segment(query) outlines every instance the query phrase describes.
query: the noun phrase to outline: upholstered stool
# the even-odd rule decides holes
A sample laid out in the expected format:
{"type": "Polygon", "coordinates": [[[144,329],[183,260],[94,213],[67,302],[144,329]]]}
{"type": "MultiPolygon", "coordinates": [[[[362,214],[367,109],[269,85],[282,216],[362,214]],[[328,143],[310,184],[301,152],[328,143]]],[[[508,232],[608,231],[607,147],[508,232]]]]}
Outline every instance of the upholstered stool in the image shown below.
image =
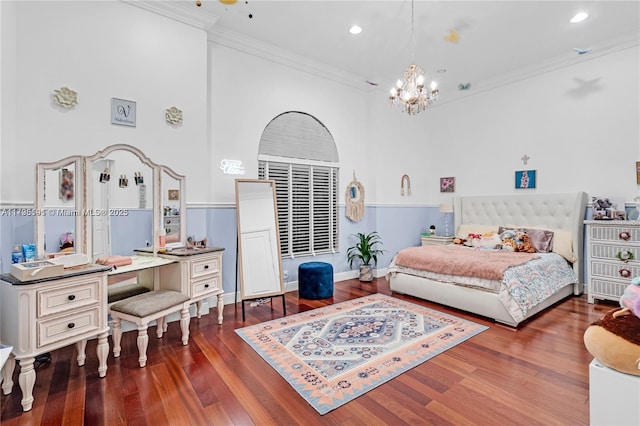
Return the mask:
{"type": "Polygon", "coordinates": [[[148,342],[147,330],[149,321],[156,320],[157,324],[156,337],[161,338],[166,328],[165,317],[174,312],[180,311],[181,315],[180,322],[182,333],[182,342],[184,346],[188,343],[190,318],[189,311],[189,297],[177,291],[165,290],[158,290],[144,293],[123,300],[111,305],[110,312],[113,322],[113,351],[114,357],[120,357],[122,332],[121,323],[122,319],[138,325],[138,333],[137,344],[139,352],[139,361],[140,367],[145,367],[147,358],[146,353],[148,342]]]}
{"type": "Polygon", "coordinates": [[[307,299],[321,299],[333,297],[333,268],[331,264],[322,262],[307,262],[299,265],[298,270],[299,297],[307,299]]]}

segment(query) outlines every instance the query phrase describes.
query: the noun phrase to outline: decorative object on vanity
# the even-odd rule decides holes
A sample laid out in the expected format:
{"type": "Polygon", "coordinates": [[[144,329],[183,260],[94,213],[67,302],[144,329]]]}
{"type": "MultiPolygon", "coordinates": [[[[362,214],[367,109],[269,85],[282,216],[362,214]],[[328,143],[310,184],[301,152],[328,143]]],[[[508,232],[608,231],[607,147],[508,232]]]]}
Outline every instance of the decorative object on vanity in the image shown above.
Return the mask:
{"type": "Polygon", "coordinates": [[[121,175],[120,174],[119,182],[119,186],[120,188],[124,188],[128,187],[128,179],[125,174],[121,175]]]}
{"type": "Polygon", "coordinates": [[[411,196],[411,188],[410,177],[406,174],[404,174],[401,179],[401,196],[405,196],[405,181],[406,183],[406,188],[407,188],[406,192],[408,196],[411,196]]]}
{"type": "Polygon", "coordinates": [[[536,170],[525,170],[521,171],[515,171],[515,189],[536,189],[536,170]]]}
{"type": "MultiPolygon", "coordinates": [[[[243,322],[245,318],[245,301],[282,297],[283,314],[286,315],[285,294],[282,265],[276,198],[276,185],[274,180],[235,179],[236,200],[238,259],[243,322]]],[[[236,295],[238,280],[236,276],[236,295]]],[[[261,302],[258,306],[265,305],[261,302]]]]}
{"type": "Polygon", "coordinates": [[[61,264],[57,264],[50,261],[36,261],[32,262],[16,263],[11,265],[11,274],[17,279],[23,282],[31,281],[49,277],[60,276],[63,272],[65,267],[61,264]]]}
{"type": "Polygon", "coordinates": [[[136,102],[132,101],[115,98],[111,98],[111,124],[121,125],[125,126],[136,127],[136,102]]]}
{"type": "Polygon", "coordinates": [[[364,204],[364,199],[365,193],[363,185],[356,179],[355,170],[353,173],[353,179],[347,187],[345,196],[346,204],[346,217],[353,222],[358,222],[363,218],[365,205],[364,204]]]}
{"type": "Polygon", "coordinates": [[[78,104],[77,97],[77,92],[72,90],[67,87],[62,87],[62,88],[54,90],[53,99],[54,103],[58,105],[67,109],[73,108],[74,106],[78,104]]]}
{"type": "Polygon", "coordinates": [[[166,121],[170,124],[175,125],[182,123],[183,119],[183,113],[181,110],[174,106],[172,106],[165,111],[165,117],[166,121]]]}
{"type": "Polygon", "coordinates": [[[639,220],[640,218],[640,196],[634,198],[634,209],[630,210],[628,214],[628,219],[631,220],[639,220]]]}
{"type": "Polygon", "coordinates": [[[617,301],[622,296],[630,278],[634,276],[640,276],[640,222],[634,221],[627,221],[603,220],[585,220],[586,228],[587,247],[586,252],[588,256],[587,279],[588,302],[593,304],[595,299],[600,299],[617,301]]]}
{"type": "Polygon", "coordinates": [[[441,353],[486,330],[488,327],[399,299],[380,294],[375,294],[239,329],[235,332],[262,357],[312,406],[322,415],[358,397],[441,353]]]}
{"type": "Polygon", "coordinates": [[[381,238],[377,232],[374,231],[368,234],[358,233],[351,235],[357,238],[356,244],[347,249],[347,257],[350,268],[353,268],[354,262],[359,265],[359,280],[365,282],[373,281],[373,273],[371,263],[373,261],[373,266],[377,266],[378,256],[387,251],[379,248],[377,248],[383,244],[381,238]]]}
{"type": "Polygon", "coordinates": [[[592,220],[626,220],[626,216],[625,203],[623,199],[609,196],[592,196],[592,220]]]}
{"type": "Polygon", "coordinates": [[[455,192],[455,177],[443,177],[441,178],[440,179],[440,192],[443,193],[451,193],[455,192]]]}
{"type": "Polygon", "coordinates": [[[434,103],[438,98],[438,91],[436,82],[432,81],[429,87],[425,89],[424,71],[422,67],[415,65],[415,47],[414,24],[414,1],[411,1],[411,24],[412,46],[412,63],[404,70],[403,75],[404,81],[398,80],[395,88],[391,89],[389,98],[391,102],[392,106],[399,106],[410,115],[415,115],[434,103]]]}

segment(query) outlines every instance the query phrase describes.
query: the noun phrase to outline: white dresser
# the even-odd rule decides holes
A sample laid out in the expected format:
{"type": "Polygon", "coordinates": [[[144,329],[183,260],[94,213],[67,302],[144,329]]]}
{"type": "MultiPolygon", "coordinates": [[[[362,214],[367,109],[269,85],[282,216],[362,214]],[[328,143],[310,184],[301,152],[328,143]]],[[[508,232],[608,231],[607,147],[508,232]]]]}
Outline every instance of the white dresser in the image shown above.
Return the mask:
{"type": "Polygon", "coordinates": [[[0,276],[0,299],[1,303],[0,334],[3,343],[13,346],[12,353],[2,370],[2,388],[5,395],[11,393],[13,385],[12,378],[16,359],[20,366],[19,382],[22,393],[22,404],[24,412],[31,410],[33,402],[33,389],[36,379],[34,364],[36,356],[73,344],[77,347],[77,361],[79,366],[84,365],[86,357],[85,352],[87,339],[97,336],[98,373],[100,377],[106,376],[108,347],[107,271],[111,268],[97,265],[88,265],[70,270],[58,277],[42,279],[31,282],[21,282],[9,274],[0,276]]]}
{"type": "Polygon", "coordinates": [[[615,221],[589,220],[585,221],[586,229],[587,261],[587,282],[588,302],[593,303],[595,299],[602,299],[618,301],[632,278],[640,276],[640,221],[615,221]]]}

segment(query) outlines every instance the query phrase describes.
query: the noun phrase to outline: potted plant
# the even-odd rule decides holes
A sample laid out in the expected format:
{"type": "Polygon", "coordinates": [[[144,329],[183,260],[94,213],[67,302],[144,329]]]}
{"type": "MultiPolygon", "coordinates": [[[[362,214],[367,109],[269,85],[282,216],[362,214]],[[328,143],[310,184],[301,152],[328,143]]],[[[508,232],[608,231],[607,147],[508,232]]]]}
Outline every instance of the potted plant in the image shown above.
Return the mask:
{"type": "Polygon", "coordinates": [[[371,260],[376,267],[378,255],[381,255],[385,250],[379,249],[378,246],[383,244],[378,233],[374,231],[366,235],[362,233],[353,234],[357,239],[357,243],[346,251],[350,267],[353,268],[354,261],[359,261],[360,266],[359,281],[371,282],[373,279],[371,260]]]}

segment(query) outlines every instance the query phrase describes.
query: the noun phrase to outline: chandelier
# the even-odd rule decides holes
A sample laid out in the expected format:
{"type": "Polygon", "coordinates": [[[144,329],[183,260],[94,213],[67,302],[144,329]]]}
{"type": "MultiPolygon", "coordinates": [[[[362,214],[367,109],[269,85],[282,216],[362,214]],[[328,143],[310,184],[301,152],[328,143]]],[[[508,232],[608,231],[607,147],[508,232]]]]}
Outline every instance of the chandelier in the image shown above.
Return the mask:
{"type": "Polygon", "coordinates": [[[409,67],[405,69],[403,75],[404,81],[398,80],[396,87],[391,89],[390,99],[392,106],[401,106],[404,111],[411,115],[414,115],[425,109],[438,99],[438,92],[436,82],[432,81],[429,87],[425,89],[424,78],[424,70],[419,66],[415,65],[415,47],[414,24],[414,4],[412,0],[411,7],[412,56],[412,63],[409,67]]]}

